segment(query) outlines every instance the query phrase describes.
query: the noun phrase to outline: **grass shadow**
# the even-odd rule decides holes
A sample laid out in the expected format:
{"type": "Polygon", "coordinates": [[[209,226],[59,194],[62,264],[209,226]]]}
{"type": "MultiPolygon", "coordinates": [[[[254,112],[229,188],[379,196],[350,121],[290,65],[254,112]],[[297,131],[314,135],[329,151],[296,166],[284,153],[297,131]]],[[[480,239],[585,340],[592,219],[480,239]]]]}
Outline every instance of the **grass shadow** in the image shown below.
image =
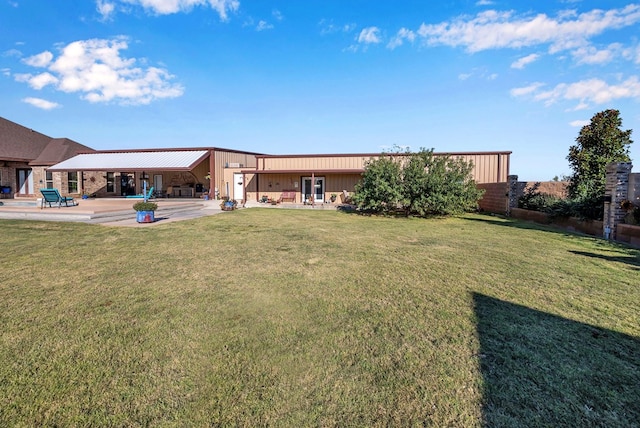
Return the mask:
{"type": "Polygon", "coordinates": [[[529,230],[540,230],[548,232],[561,234],[565,236],[573,236],[578,235],[589,236],[595,238],[600,238],[583,233],[579,231],[570,231],[559,226],[555,226],[552,224],[542,224],[531,221],[523,220],[507,217],[498,217],[488,214],[483,214],[473,217],[464,217],[468,220],[494,225],[529,230]]]}
{"type": "Polygon", "coordinates": [[[592,258],[595,258],[611,262],[617,262],[626,264],[631,265],[633,270],[640,270],[640,254],[635,255],[631,254],[627,256],[621,256],[619,255],[613,256],[575,250],[570,250],[568,251],[574,254],[592,258]]]}
{"type": "Polygon", "coordinates": [[[480,294],[473,293],[480,345],[479,362],[483,378],[483,425],[489,427],[576,427],[640,427],[640,339],[631,336],[564,318],[480,294]]]}

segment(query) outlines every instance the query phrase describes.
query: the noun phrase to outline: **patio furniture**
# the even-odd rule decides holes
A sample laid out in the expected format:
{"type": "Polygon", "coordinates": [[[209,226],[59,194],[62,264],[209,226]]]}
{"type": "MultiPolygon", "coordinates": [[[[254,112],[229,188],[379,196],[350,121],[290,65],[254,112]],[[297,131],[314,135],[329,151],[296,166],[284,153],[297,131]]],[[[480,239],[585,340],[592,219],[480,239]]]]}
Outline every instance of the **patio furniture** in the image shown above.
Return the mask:
{"type": "Polygon", "coordinates": [[[50,208],[52,205],[50,204],[57,204],[59,209],[63,204],[68,207],[73,206],[79,205],[78,204],[73,197],[69,197],[61,196],[58,189],[39,189],[43,197],[41,201],[41,208],[44,207],[45,203],[48,203],[50,208]]]}
{"type": "Polygon", "coordinates": [[[134,195],[130,195],[126,196],[126,198],[143,199],[150,199],[154,197],[154,187],[151,187],[148,192],[146,196],[146,198],[144,194],[134,195]]]}
{"type": "Polygon", "coordinates": [[[8,198],[11,197],[11,187],[9,186],[0,186],[0,197],[4,198],[8,198]]]}
{"type": "Polygon", "coordinates": [[[296,193],[295,191],[285,190],[285,192],[284,190],[278,199],[276,203],[280,203],[286,200],[288,200],[295,203],[296,197],[296,193]]]}

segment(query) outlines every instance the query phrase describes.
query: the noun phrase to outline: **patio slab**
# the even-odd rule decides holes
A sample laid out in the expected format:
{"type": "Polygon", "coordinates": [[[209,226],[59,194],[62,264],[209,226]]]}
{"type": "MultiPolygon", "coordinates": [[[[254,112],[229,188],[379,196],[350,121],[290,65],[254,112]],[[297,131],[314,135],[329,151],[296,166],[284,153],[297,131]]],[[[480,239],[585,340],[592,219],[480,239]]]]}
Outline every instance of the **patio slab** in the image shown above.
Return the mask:
{"type": "Polygon", "coordinates": [[[85,200],[79,199],[79,205],[67,207],[40,207],[34,199],[0,200],[0,219],[15,219],[49,221],[71,221],[118,226],[145,227],[164,223],[216,214],[221,212],[218,201],[206,201],[199,199],[162,199],[154,200],[158,205],[154,223],[136,223],[136,214],[132,207],[136,201],[123,198],[93,198],[85,200]]]}

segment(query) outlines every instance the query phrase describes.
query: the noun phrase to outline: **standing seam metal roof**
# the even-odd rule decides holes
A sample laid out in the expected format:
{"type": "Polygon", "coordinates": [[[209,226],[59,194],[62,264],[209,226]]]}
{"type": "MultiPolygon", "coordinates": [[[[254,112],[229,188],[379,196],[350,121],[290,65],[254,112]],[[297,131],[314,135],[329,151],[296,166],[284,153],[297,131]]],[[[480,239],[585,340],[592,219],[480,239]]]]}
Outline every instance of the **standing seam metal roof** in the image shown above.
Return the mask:
{"type": "Polygon", "coordinates": [[[81,154],[48,168],[48,170],[53,171],[83,170],[92,171],[120,170],[124,171],[147,170],[191,170],[210,153],[206,150],[193,150],[189,151],[165,151],[143,152],[97,153],[81,154]]]}

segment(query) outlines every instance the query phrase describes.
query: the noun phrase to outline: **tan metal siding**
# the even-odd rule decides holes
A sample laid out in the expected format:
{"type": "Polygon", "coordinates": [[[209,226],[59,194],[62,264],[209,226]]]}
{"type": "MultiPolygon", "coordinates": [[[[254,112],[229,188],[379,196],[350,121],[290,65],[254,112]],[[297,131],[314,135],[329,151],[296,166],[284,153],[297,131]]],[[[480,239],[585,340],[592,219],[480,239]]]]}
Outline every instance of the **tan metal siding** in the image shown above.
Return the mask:
{"type": "Polygon", "coordinates": [[[319,157],[315,156],[311,157],[302,157],[269,157],[260,160],[258,168],[266,170],[289,170],[338,169],[358,169],[363,167],[365,161],[369,159],[369,156],[335,156],[319,157]]]}
{"type": "MultiPolygon", "coordinates": [[[[212,177],[215,187],[217,187],[220,195],[225,196],[227,182],[232,188],[233,172],[240,172],[241,169],[254,168],[257,166],[256,156],[251,154],[232,152],[229,151],[215,150],[215,172],[212,177]],[[239,168],[230,168],[227,166],[234,164],[244,165],[239,168]]],[[[233,192],[231,188],[229,192],[233,192]]]]}
{"type": "MultiPolygon", "coordinates": [[[[258,163],[258,170],[292,170],[357,169],[363,168],[368,160],[380,157],[371,155],[355,156],[347,156],[290,156],[261,158],[258,163]]],[[[509,168],[509,154],[499,153],[474,153],[472,154],[454,154],[450,156],[473,162],[472,176],[476,182],[483,183],[506,182],[509,168]]]]}

